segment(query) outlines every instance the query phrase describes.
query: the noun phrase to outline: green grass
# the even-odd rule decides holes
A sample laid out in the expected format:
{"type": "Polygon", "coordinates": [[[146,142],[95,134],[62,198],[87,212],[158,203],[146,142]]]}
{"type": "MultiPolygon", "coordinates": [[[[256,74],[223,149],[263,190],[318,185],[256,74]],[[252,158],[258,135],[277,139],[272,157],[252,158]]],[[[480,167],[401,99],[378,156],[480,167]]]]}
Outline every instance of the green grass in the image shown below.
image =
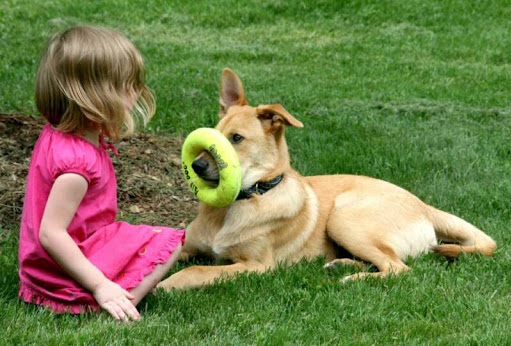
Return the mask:
{"type": "Polygon", "coordinates": [[[106,316],[58,316],[17,301],[17,225],[0,225],[0,329],[7,344],[85,344],[332,345],[398,344],[403,345],[503,345],[511,343],[510,313],[510,219],[511,173],[509,140],[511,124],[510,90],[511,72],[511,1],[336,1],[234,1],[47,1],[5,0],[0,3],[0,112],[36,113],[32,94],[37,63],[49,33],[75,23],[101,24],[120,29],[133,39],[145,56],[149,82],[157,94],[158,112],[149,129],[184,135],[197,127],[213,126],[217,120],[219,76],[223,67],[232,67],[242,79],[251,103],[280,103],[306,124],[304,129],[290,129],[287,134],[294,166],[304,174],[353,173],[383,178],[411,190],[427,202],[468,219],[496,239],[500,246],[495,257],[467,256],[451,264],[431,254],[411,261],[412,272],[396,278],[341,284],[337,280],[352,271],[348,268],[325,273],[320,259],[262,275],[248,275],[201,290],[155,294],[142,301],[143,321],[129,326],[115,323],[106,316]]]}

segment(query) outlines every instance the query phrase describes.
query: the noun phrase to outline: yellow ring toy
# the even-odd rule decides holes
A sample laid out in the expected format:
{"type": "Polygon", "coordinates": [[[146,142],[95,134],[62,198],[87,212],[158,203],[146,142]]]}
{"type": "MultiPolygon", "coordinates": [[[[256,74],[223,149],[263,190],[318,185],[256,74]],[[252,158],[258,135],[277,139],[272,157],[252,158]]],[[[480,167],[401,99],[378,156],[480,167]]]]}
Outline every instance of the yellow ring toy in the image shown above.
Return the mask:
{"type": "Polygon", "coordinates": [[[212,128],[199,128],[190,133],[186,138],[182,147],[182,170],[186,181],[189,187],[199,200],[207,205],[220,208],[225,207],[231,204],[236,200],[241,188],[241,169],[237,154],[231,144],[223,134],[217,130],[212,128]],[[208,151],[212,155],[215,160],[219,170],[219,185],[216,187],[211,186],[199,177],[194,171],[191,165],[196,157],[204,150],[208,151]]]}

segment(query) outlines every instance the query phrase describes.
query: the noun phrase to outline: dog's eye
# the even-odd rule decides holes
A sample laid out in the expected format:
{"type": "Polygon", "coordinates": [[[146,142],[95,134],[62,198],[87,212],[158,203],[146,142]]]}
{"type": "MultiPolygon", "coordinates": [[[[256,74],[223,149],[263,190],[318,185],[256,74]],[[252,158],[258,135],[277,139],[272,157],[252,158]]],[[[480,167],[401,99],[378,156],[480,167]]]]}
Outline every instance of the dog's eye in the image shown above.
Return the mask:
{"type": "Polygon", "coordinates": [[[244,137],[238,134],[234,134],[231,138],[231,143],[236,144],[241,142],[244,138],[244,137]]]}

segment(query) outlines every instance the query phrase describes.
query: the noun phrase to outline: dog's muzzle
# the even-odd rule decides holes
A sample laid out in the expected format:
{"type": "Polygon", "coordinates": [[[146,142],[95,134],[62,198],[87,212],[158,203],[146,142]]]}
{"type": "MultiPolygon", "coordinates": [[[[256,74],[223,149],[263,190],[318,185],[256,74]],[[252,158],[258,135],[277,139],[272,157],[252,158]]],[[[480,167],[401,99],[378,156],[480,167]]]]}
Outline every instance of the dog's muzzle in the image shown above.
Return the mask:
{"type": "Polygon", "coordinates": [[[210,154],[205,155],[201,154],[192,162],[192,168],[197,175],[207,183],[213,186],[218,186],[219,182],[219,178],[218,169],[215,162],[211,157],[212,162],[205,157],[210,154]]]}

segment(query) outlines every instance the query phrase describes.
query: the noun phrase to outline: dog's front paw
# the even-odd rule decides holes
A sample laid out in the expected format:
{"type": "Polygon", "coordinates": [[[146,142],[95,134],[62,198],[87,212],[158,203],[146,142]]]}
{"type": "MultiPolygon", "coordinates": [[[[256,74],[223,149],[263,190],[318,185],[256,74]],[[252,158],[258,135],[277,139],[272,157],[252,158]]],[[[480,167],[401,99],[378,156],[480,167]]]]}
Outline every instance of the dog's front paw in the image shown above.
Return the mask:
{"type": "Polygon", "coordinates": [[[184,289],[188,287],[186,277],[179,272],[177,272],[166,279],[157,284],[156,288],[158,289],[162,289],[166,291],[169,291],[175,289],[184,289]]]}

